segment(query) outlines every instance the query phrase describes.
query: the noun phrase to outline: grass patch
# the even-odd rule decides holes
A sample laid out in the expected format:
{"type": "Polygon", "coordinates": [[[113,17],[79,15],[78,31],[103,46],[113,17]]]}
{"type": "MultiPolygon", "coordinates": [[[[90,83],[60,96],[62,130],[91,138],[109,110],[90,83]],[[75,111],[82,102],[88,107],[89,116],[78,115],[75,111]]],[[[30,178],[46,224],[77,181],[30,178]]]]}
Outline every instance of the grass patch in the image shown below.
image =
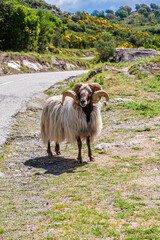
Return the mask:
{"type": "Polygon", "coordinates": [[[151,131],[151,128],[150,127],[147,127],[143,128],[139,128],[134,131],[136,132],[140,132],[151,131]]]}
{"type": "Polygon", "coordinates": [[[145,239],[156,240],[160,239],[160,231],[157,226],[154,226],[154,227],[146,229],[140,229],[142,228],[134,229],[130,228],[130,229],[123,231],[129,236],[125,239],[128,240],[140,240],[145,239]]]}
{"type": "Polygon", "coordinates": [[[50,96],[54,93],[53,92],[51,89],[47,89],[49,90],[44,91],[44,93],[50,96]]]}
{"type": "Polygon", "coordinates": [[[0,229],[0,234],[3,234],[4,233],[4,229],[0,229]]]}
{"type": "Polygon", "coordinates": [[[132,194],[129,198],[133,200],[137,200],[138,201],[142,199],[141,197],[133,195],[132,194]]]}
{"type": "Polygon", "coordinates": [[[135,146],[137,147],[132,147],[133,150],[142,150],[143,148],[144,147],[139,147],[135,146]]]}
{"type": "Polygon", "coordinates": [[[160,110],[160,106],[159,102],[157,105],[152,105],[148,103],[131,102],[127,102],[129,103],[118,103],[117,106],[122,107],[128,109],[134,110],[134,114],[138,115],[142,115],[146,117],[151,117],[159,115],[160,113],[159,108],[160,110]]]}

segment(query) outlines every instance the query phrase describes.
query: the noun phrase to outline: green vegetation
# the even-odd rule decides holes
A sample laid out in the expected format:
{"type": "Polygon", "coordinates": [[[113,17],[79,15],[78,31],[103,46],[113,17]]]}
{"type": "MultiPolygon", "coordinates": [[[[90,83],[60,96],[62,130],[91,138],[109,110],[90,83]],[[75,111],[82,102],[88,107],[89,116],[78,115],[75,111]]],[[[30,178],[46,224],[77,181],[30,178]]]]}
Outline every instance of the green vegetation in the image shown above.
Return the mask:
{"type": "Polygon", "coordinates": [[[160,7],[152,3],[150,7],[144,4],[136,4],[136,12],[132,12],[132,9],[128,6],[123,6],[115,13],[111,10],[102,11],[100,12],[96,10],[91,14],[91,16],[84,12],[78,12],[74,14],[61,12],[60,10],[53,5],[48,4],[40,0],[27,0],[23,1],[19,0],[0,0],[0,23],[1,27],[0,36],[0,50],[3,51],[9,50],[24,51],[37,51],[42,52],[49,51],[54,52],[58,51],[57,48],[68,48],[87,49],[95,46],[103,60],[107,60],[114,52],[114,47],[138,47],[160,49],[160,40],[159,36],[160,32],[160,16],[159,18],[160,7]],[[105,48],[107,53],[105,57],[101,53],[100,44],[105,48]],[[108,36],[103,36],[108,33],[108,36]]]}
{"type": "Polygon", "coordinates": [[[125,108],[135,110],[135,112],[138,112],[136,113],[142,115],[146,116],[150,116],[150,117],[154,116],[159,115],[160,104],[154,105],[147,103],[146,103],[130,102],[128,103],[119,103],[118,106],[121,106],[125,108]]]}
{"type": "Polygon", "coordinates": [[[95,43],[95,47],[97,50],[99,54],[100,59],[105,60],[103,61],[107,61],[109,58],[114,56],[115,52],[115,47],[113,43],[114,40],[113,39],[112,35],[108,32],[103,32],[102,35],[102,39],[98,39],[95,43]]]}

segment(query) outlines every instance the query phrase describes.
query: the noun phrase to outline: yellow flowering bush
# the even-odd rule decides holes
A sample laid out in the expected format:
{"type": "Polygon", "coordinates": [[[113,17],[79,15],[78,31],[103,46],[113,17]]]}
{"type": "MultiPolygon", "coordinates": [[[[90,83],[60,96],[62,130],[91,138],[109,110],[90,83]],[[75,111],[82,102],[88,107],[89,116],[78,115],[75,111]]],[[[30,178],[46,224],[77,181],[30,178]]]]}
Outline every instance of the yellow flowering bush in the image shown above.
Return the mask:
{"type": "Polygon", "coordinates": [[[118,48],[133,48],[133,45],[132,45],[127,42],[123,43],[122,45],[118,45],[118,48]]]}

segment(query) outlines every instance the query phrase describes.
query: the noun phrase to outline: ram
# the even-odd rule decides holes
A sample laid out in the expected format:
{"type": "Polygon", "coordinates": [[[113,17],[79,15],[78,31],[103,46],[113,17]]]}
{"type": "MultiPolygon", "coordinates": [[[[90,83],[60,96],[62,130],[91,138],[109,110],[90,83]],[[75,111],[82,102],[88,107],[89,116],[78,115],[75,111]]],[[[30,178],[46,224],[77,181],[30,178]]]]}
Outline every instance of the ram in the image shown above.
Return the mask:
{"type": "Polygon", "coordinates": [[[47,152],[49,156],[53,156],[51,149],[51,142],[54,141],[55,143],[55,151],[58,156],[60,153],[60,147],[59,143],[63,142],[65,139],[69,144],[77,141],[78,147],[78,155],[77,159],[79,163],[82,163],[81,148],[82,150],[82,140],[86,139],[88,150],[88,154],[90,161],[93,161],[94,159],[92,155],[90,143],[94,141],[96,137],[100,134],[102,127],[102,120],[100,110],[100,102],[101,97],[105,97],[107,102],[109,100],[109,96],[102,88],[99,84],[95,83],[83,84],[85,83],[77,83],[74,87],[73,91],[69,90],[65,92],[61,95],[54,96],[49,98],[44,106],[42,113],[41,120],[41,134],[44,144],[47,144],[47,152]]]}

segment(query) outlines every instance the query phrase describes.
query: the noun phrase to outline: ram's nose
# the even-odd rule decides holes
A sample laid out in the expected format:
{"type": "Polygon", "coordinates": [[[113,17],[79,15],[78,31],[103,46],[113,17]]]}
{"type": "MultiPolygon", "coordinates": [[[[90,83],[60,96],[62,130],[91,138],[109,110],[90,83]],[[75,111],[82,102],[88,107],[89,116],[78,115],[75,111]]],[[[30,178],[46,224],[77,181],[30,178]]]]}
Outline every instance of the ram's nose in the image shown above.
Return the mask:
{"type": "Polygon", "coordinates": [[[81,100],[80,103],[81,107],[85,107],[87,105],[87,101],[85,100],[81,100]]]}

